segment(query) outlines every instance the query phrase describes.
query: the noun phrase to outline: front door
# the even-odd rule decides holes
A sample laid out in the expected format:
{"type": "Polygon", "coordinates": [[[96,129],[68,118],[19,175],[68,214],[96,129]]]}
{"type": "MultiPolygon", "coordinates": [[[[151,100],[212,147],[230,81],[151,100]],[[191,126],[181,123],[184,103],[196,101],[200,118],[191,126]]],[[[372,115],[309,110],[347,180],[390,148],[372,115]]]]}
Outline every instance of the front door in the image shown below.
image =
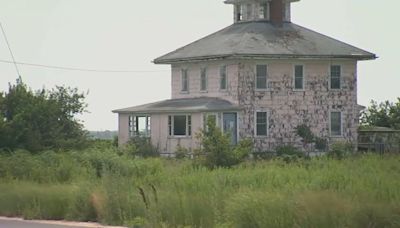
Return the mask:
{"type": "Polygon", "coordinates": [[[229,134],[231,137],[231,143],[234,144],[232,145],[237,144],[237,113],[223,113],[223,129],[225,134],[229,134]]]}

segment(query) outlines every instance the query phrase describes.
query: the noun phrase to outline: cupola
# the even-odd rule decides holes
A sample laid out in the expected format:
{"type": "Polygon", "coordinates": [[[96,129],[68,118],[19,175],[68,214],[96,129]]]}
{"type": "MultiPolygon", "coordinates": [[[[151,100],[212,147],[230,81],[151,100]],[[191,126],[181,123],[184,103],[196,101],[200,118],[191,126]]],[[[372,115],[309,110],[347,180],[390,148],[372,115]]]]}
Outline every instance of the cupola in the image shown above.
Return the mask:
{"type": "Polygon", "coordinates": [[[281,24],[284,22],[291,22],[291,2],[301,1],[299,0],[226,0],[225,3],[234,5],[234,22],[237,23],[249,21],[268,21],[275,24],[281,24]]]}

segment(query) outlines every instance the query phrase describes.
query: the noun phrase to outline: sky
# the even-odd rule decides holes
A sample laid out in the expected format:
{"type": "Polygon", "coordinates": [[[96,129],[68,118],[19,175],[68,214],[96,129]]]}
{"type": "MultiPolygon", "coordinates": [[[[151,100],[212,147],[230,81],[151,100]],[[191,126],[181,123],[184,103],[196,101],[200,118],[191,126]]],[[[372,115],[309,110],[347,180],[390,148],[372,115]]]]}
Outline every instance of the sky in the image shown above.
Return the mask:
{"type": "MultiPolygon", "coordinates": [[[[34,90],[45,88],[50,89],[57,85],[76,87],[83,92],[87,92],[88,113],[79,116],[88,130],[117,130],[117,115],[110,110],[128,107],[170,98],[171,92],[170,65],[154,65],[151,61],[160,56],[232,24],[233,20],[233,6],[223,4],[223,0],[179,0],[157,1],[117,0],[0,0],[0,20],[5,30],[16,61],[21,62],[68,67],[103,70],[132,71],[127,73],[104,73],[50,69],[28,66],[19,66],[20,73],[24,82],[34,90]]],[[[377,54],[379,58],[373,61],[361,61],[358,66],[358,103],[367,106],[372,99],[379,101],[389,100],[394,102],[400,95],[400,77],[398,68],[400,45],[400,29],[398,28],[400,0],[375,1],[369,0],[302,0],[292,5],[292,22],[377,54]]],[[[0,91],[7,91],[9,83],[14,83],[18,76],[13,65],[0,62],[0,91]]],[[[0,35],[0,60],[12,60],[4,38],[0,35]]]]}

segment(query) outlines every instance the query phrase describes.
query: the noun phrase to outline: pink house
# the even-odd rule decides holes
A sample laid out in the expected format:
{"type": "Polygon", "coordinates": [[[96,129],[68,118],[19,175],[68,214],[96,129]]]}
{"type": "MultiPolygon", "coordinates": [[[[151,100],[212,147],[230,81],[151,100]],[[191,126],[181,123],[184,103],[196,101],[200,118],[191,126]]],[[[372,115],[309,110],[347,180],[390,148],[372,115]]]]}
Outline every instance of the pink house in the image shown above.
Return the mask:
{"type": "Polygon", "coordinates": [[[170,64],[172,69],[172,98],[168,100],[113,111],[119,115],[119,143],[123,144],[135,136],[150,137],[153,144],[159,148],[161,152],[174,153],[178,145],[191,150],[199,146],[194,134],[203,128],[207,118],[215,118],[217,125],[225,132],[230,133],[233,144],[244,138],[252,138],[257,151],[273,150],[277,146],[284,144],[297,144],[301,141],[294,131],[298,125],[307,124],[315,134],[332,142],[339,140],[357,143],[357,133],[359,113],[359,107],[357,103],[357,61],[376,59],[376,55],[345,43],[292,23],[290,18],[291,4],[299,0],[226,0],[225,4],[234,4],[234,24],[154,60],[155,64],[170,64]]]}

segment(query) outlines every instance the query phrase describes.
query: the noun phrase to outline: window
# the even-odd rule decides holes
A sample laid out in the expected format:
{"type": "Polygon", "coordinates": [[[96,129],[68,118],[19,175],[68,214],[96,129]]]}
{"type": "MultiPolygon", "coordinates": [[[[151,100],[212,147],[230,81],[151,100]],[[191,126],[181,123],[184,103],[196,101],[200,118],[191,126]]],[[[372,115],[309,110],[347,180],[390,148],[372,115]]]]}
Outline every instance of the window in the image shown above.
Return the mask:
{"type": "Polygon", "coordinates": [[[182,69],[181,74],[182,78],[181,79],[182,83],[182,87],[181,91],[184,92],[188,92],[189,90],[189,86],[188,71],[187,69],[182,69]]]}
{"type": "Polygon", "coordinates": [[[247,20],[250,20],[252,15],[252,4],[247,4],[246,7],[247,13],[246,11],[247,15],[247,20]]]}
{"type": "Polygon", "coordinates": [[[342,134],[342,121],[341,112],[331,112],[330,119],[330,132],[331,136],[341,136],[342,134]]]}
{"type": "Polygon", "coordinates": [[[171,116],[168,116],[168,127],[169,135],[172,136],[191,136],[192,127],[192,123],[191,116],[189,115],[175,115],[171,116]]]}
{"type": "Polygon", "coordinates": [[[200,78],[201,86],[200,90],[202,91],[206,91],[207,89],[207,69],[205,68],[201,68],[200,78]]]}
{"type": "Polygon", "coordinates": [[[226,90],[227,88],[227,67],[225,66],[221,66],[220,69],[220,89],[222,90],[226,90]]]}
{"type": "Polygon", "coordinates": [[[215,113],[205,113],[203,116],[203,129],[206,129],[208,132],[208,121],[213,121],[217,127],[218,125],[218,115],[215,113]]]}
{"type": "Polygon", "coordinates": [[[259,136],[267,136],[268,132],[268,113],[266,112],[256,112],[256,135],[259,136]]]}
{"type": "Polygon", "coordinates": [[[236,21],[242,21],[243,19],[243,9],[242,5],[238,4],[240,5],[236,5],[236,21]]]}
{"type": "Polygon", "coordinates": [[[264,19],[268,20],[269,18],[269,2],[264,2],[266,3],[260,3],[259,14],[259,19],[264,19]]]}
{"type": "Polygon", "coordinates": [[[256,68],[256,89],[267,89],[267,66],[265,65],[257,65],[256,68]]]}
{"type": "Polygon", "coordinates": [[[150,116],[129,116],[129,133],[130,137],[138,137],[136,136],[150,137],[150,116]]]}
{"type": "Polygon", "coordinates": [[[304,67],[301,65],[296,65],[294,71],[294,88],[297,90],[303,90],[304,88],[304,67]]]}
{"type": "Polygon", "coordinates": [[[339,65],[332,65],[330,71],[330,88],[333,89],[340,89],[341,87],[341,66],[339,65]]]}

